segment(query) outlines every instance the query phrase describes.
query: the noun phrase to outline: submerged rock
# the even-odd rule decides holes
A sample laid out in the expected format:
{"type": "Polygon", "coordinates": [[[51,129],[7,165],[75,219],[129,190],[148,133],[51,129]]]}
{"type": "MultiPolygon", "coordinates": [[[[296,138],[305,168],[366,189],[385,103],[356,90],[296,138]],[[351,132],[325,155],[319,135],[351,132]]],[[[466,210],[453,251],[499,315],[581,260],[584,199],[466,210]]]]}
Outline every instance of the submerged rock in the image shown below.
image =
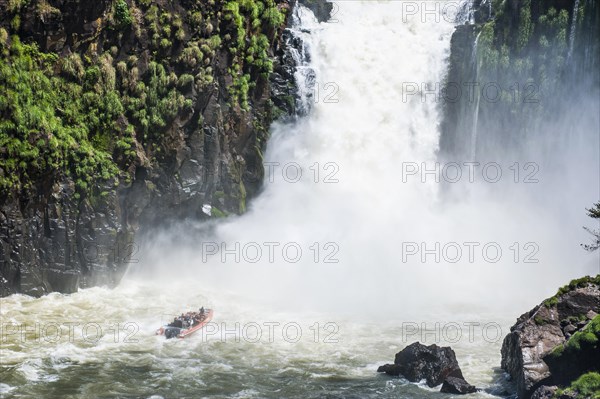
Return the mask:
{"type": "Polygon", "coordinates": [[[445,379],[440,392],[446,393],[459,394],[465,394],[477,392],[477,388],[461,378],[453,377],[450,376],[445,379]]]}
{"type": "Polygon", "coordinates": [[[428,387],[434,387],[440,385],[450,376],[463,381],[467,385],[471,386],[465,381],[453,350],[449,347],[440,347],[434,344],[426,346],[418,342],[415,342],[396,354],[394,364],[387,364],[379,367],[377,372],[384,372],[389,375],[394,376],[403,376],[408,380],[412,382],[417,382],[422,380],[426,380],[428,387]]]}

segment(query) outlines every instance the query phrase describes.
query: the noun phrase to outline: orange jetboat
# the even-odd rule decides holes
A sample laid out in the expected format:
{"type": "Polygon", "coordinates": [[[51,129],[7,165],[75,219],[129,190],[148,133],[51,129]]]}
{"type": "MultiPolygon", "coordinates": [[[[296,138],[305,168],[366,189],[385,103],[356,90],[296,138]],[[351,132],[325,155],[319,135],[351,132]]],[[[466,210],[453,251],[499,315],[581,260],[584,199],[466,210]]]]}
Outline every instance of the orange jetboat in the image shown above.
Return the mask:
{"type": "Polygon", "coordinates": [[[161,327],[156,331],[156,335],[163,335],[168,339],[177,337],[178,338],[184,338],[201,329],[212,320],[213,314],[213,309],[205,309],[204,312],[191,312],[187,314],[190,315],[189,320],[181,320],[181,317],[177,318],[174,322],[161,327]]]}

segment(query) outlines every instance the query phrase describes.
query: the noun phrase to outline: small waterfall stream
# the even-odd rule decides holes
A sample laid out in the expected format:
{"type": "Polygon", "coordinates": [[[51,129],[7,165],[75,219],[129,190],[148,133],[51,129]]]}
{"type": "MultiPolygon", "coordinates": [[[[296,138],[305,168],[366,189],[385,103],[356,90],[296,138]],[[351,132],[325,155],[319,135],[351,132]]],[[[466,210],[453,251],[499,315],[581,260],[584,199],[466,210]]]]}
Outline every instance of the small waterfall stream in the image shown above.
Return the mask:
{"type": "MultiPolygon", "coordinates": [[[[477,141],[478,127],[479,109],[481,98],[481,90],[477,89],[479,90],[475,90],[475,103],[473,108],[472,123],[471,131],[470,150],[470,159],[475,161],[477,154],[477,141]]],[[[480,64],[478,54],[478,43],[481,32],[477,36],[474,43],[472,57],[471,62],[474,73],[475,81],[477,81],[479,74],[480,64]]]]}
{"type": "Polygon", "coordinates": [[[567,57],[567,61],[570,61],[572,57],[576,36],[576,29],[578,12],[579,8],[579,4],[580,0],[575,0],[575,2],[573,8],[573,15],[572,15],[570,31],[569,38],[569,48],[567,57]]]}

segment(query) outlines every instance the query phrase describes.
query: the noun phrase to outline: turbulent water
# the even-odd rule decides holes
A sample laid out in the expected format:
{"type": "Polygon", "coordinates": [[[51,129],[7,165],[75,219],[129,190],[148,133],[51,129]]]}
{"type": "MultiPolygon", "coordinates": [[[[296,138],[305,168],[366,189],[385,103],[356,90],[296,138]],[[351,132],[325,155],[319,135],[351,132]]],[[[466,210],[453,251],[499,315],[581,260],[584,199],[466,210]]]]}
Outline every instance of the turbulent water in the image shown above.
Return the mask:
{"type": "MultiPolygon", "coordinates": [[[[15,296],[3,301],[3,323],[25,323],[30,331],[23,337],[6,330],[2,353],[1,388],[4,397],[60,398],[73,397],[197,397],[238,398],[399,397],[414,398],[435,396],[438,392],[425,386],[375,375],[376,366],[393,360],[393,354],[414,339],[430,343],[443,343],[444,337],[457,342],[454,346],[464,372],[471,382],[500,394],[503,390],[497,382],[502,376],[497,370],[500,344],[496,324],[489,324],[485,333],[480,325],[469,329],[468,325],[440,324],[437,330],[434,321],[427,324],[428,334],[415,331],[412,320],[389,320],[383,323],[364,321],[361,313],[350,317],[332,317],[316,312],[299,314],[275,312],[255,306],[244,306],[244,298],[203,289],[200,295],[196,286],[190,285],[177,294],[155,292],[156,285],[126,284],[113,291],[100,288],[89,289],[71,296],[53,294],[43,300],[15,296]],[[183,307],[193,309],[198,303],[209,304],[216,309],[215,326],[186,340],[168,340],[152,335],[164,312],[163,321],[183,307]],[[63,330],[59,336],[51,323],[59,323],[63,330]],[[35,322],[40,323],[41,333],[35,333],[35,322]],[[69,330],[67,322],[81,324],[69,330]]],[[[482,321],[482,316],[478,315],[466,320],[482,321]]],[[[495,323],[496,318],[487,318],[484,323],[495,323]]],[[[483,392],[476,397],[488,397],[489,393],[483,392]]],[[[420,326],[423,318],[413,319],[420,326]]]]}
{"type": "Polygon", "coordinates": [[[265,160],[268,172],[263,193],[251,203],[246,215],[210,225],[187,224],[160,234],[133,255],[131,270],[117,290],[93,288],[68,296],[54,294],[38,299],[15,295],[2,300],[2,355],[0,391],[3,397],[297,397],[370,397],[423,398],[439,396],[438,390],[376,374],[377,365],[392,361],[396,352],[412,341],[453,345],[467,381],[483,389],[474,398],[507,393],[499,367],[501,341],[512,321],[572,277],[596,273],[598,258],[578,248],[585,240],[583,208],[596,200],[597,186],[575,187],[580,194],[567,208],[559,192],[542,208],[536,199],[553,188],[555,180],[543,170],[528,169],[528,159],[497,159],[504,176],[497,184],[485,181],[477,168],[474,183],[451,186],[422,173],[422,167],[434,168],[439,139],[440,104],[425,93],[443,81],[454,22],[437,2],[437,13],[408,12],[404,2],[338,2],[331,22],[318,24],[306,9],[300,10],[301,30],[311,57],[308,65],[314,76],[311,114],[291,124],[274,125],[265,160]],[[154,330],[179,312],[202,305],[215,308],[214,325],[188,339],[167,341],[154,335],[154,330]],[[538,183],[522,184],[532,170],[538,183]],[[464,253],[456,262],[457,247],[464,253]],[[420,92],[406,95],[415,86],[420,92]]]}

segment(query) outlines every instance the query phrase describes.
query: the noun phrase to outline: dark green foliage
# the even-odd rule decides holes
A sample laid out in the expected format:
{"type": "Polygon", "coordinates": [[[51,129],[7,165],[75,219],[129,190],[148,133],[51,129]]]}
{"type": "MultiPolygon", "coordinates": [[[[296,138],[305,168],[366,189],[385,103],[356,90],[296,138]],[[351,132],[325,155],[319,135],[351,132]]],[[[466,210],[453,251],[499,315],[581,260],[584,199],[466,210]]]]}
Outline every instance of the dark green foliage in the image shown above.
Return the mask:
{"type": "Polygon", "coordinates": [[[554,397],[557,398],[564,394],[574,394],[585,398],[596,399],[600,399],[600,373],[594,372],[589,372],[581,376],[571,384],[568,388],[564,389],[560,389],[556,392],[554,397]]]}
{"type": "Polygon", "coordinates": [[[593,208],[587,209],[588,213],[588,216],[592,218],[600,219],[600,202],[594,204],[593,208]]]}
{"type": "Polygon", "coordinates": [[[572,280],[570,283],[560,288],[557,293],[553,297],[549,298],[544,301],[544,305],[549,307],[554,306],[558,303],[558,297],[578,288],[583,288],[590,284],[600,285],[600,273],[594,277],[587,276],[577,279],[572,280]]]}
{"type": "MultiPolygon", "coordinates": [[[[121,110],[120,101],[113,95],[102,96],[103,101],[95,102],[89,98],[95,93],[85,92],[81,86],[52,75],[52,68],[58,59],[55,55],[41,53],[35,45],[22,44],[17,36],[12,36],[10,48],[3,50],[5,55],[0,61],[0,167],[0,192],[12,188],[27,188],[36,177],[54,173],[72,176],[80,189],[85,190],[91,185],[96,176],[106,179],[116,176],[119,172],[106,149],[107,145],[100,136],[100,129],[108,129],[102,133],[110,136],[111,123],[109,119],[121,110]],[[103,144],[94,147],[93,141],[103,144]]],[[[90,71],[89,79],[98,78],[99,68],[90,71]]]]}
{"type": "Polygon", "coordinates": [[[114,10],[115,15],[115,19],[119,27],[125,27],[131,25],[133,20],[128,6],[125,0],[117,0],[114,5],[115,11],[114,10]]]}
{"type": "Polygon", "coordinates": [[[86,195],[103,180],[130,181],[131,164],[140,161],[136,149],[141,148],[147,161],[154,162],[166,145],[165,134],[176,116],[194,106],[192,98],[215,84],[215,57],[230,52],[226,65],[219,65],[219,74],[225,69],[231,73],[233,83],[229,88],[231,105],[239,104],[244,110],[250,107],[250,95],[258,79],[266,79],[273,69],[269,53],[275,32],[286,19],[273,0],[207,1],[192,1],[185,10],[176,2],[161,6],[152,0],[133,2],[116,0],[112,3],[109,16],[99,28],[97,37],[63,57],[40,51],[35,44],[23,43],[15,33],[20,25],[20,11],[28,0],[10,0],[5,26],[0,32],[0,194],[31,187],[38,181],[51,177],[50,182],[65,176],[73,178],[80,195],[86,195]],[[150,50],[147,60],[137,55],[135,46],[126,53],[120,45],[127,37],[127,32],[114,32],[131,26],[135,40],[149,39],[142,44],[150,50]]]}
{"type": "Polygon", "coordinates": [[[482,104],[482,112],[496,115],[498,119],[493,125],[503,125],[504,119],[509,118],[517,128],[509,134],[517,137],[524,136],[536,130],[536,122],[551,114],[555,106],[552,97],[563,82],[568,47],[569,11],[555,9],[550,2],[538,2],[527,0],[516,3],[508,1],[495,0],[492,7],[495,15],[493,19],[483,24],[480,28],[477,51],[478,74],[477,79],[482,85],[491,82],[503,89],[501,95],[489,104],[482,104]]]}
{"type": "MultiPolygon", "coordinates": [[[[594,237],[592,244],[582,244],[582,246],[586,251],[592,252],[600,248],[600,230],[591,229],[586,227],[583,228],[594,237]]],[[[600,219],[600,201],[591,208],[587,209],[589,217],[596,219],[600,219]]]]}
{"type": "Polygon", "coordinates": [[[228,1],[223,8],[225,21],[230,21],[231,27],[229,35],[230,39],[227,44],[234,61],[230,72],[234,77],[234,83],[230,90],[232,97],[238,101],[242,109],[249,109],[248,94],[253,86],[250,82],[259,76],[266,77],[272,72],[273,65],[268,52],[270,45],[269,37],[273,36],[275,31],[285,22],[285,14],[279,10],[273,0],[242,0],[240,1],[228,1]],[[248,30],[253,34],[247,35],[248,30]]]}
{"type": "Polygon", "coordinates": [[[600,364],[597,363],[600,358],[600,316],[596,316],[581,330],[575,333],[566,343],[555,348],[551,353],[544,357],[544,361],[549,367],[555,383],[562,386],[567,385],[585,373],[592,371],[600,371],[600,364]]]}

